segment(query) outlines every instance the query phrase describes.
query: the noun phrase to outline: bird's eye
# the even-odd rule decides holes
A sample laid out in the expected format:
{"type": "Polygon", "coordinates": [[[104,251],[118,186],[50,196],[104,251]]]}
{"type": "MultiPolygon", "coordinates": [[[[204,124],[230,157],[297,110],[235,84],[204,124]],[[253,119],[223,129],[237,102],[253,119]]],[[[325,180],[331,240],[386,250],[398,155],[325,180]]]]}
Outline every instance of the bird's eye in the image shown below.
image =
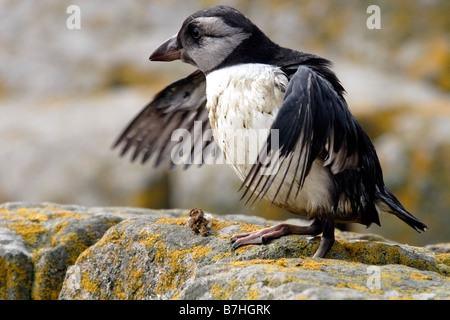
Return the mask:
{"type": "Polygon", "coordinates": [[[200,32],[199,28],[198,27],[194,27],[192,28],[191,29],[191,34],[194,39],[199,39],[201,35],[200,32]]]}

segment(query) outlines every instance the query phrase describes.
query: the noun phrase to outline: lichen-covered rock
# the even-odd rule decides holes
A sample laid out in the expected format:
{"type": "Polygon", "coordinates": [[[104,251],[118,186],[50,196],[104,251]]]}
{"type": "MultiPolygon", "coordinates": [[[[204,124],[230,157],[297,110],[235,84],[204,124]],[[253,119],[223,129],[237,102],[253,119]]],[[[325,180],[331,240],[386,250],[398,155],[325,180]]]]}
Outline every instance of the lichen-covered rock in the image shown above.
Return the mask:
{"type": "Polygon", "coordinates": [[[22,237],[12,230],[0,228],[0,299],[6,299],[10,300],[15,299],[30,299],[33,274],[32,254],[26,249],[22,237]]]}
{"type": "MultiPolygon", "coordinates": [[[[0,299],[258,299],[450,299],[450,255],[445,244],[430,245],[430,249],[410,246],[389,241],[377,235],[337,232],[337,241],[325,259],[311,259],[319,243],[319,238],[302,236],[287,236],[263,246],[246,246],[230,252],[230,236],[235,233],[256,230],[275,222],[256,217],[240,215],[219,216],[204,213],[204,230],[199,234],[188,224],[189,210],[152,210],[132,208],[91,208],[44,203],[7,203],[0,206],[0,299]]],[[[301,220],[292,219],[291,223],[302,223],[301,220]]]]}
{"type": "Polygon", "coordinates": [[[438,254],[426,249],[390,242],[379,237],[343,232],[337,233],[337,241],[325,259],[314,259],[310,258],[317,248],[320,239],[306,236],[288,236],[271,242],[264,246],[248,246],[239,248],[234,252],[230,251],[229,237],[234,233],[259,229],[267,222],[262,219],[255,219],[260,225],[240,222],[240,216],[229,216],[220,218],[213,216],[208,234],[204,236],[194,232],[187,223],[188,215],[188,211],[176,219],[164,215],[134,218],[123,221],[108,230],[100,241],[83,252],[75,264],[69,268],[59,298],[64,299],[450,299],[450,264],[446,253],[438,254]]]}
{"type": "Polygon", "coordinates": [[[128,217],[140,214],[139,210],[135,208],[131,214],[124,208],[89,208],[78,206],[71,206],[48,203],[6,203],[0,206],[0,299],[57,299],[68,267],[73,264],[81,253],[89,247],[97,242],[110,227],[128,217]]]}

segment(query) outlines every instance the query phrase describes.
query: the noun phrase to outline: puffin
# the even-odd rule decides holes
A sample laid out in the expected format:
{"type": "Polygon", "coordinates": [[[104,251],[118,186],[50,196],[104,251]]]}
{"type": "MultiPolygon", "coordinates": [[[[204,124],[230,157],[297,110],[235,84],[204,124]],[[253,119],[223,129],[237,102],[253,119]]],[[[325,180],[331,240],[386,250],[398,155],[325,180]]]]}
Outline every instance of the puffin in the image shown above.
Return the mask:
{"type": "Polygon", "coordinates": [[[274,42],[240,11],[228,6],[215,6],[197,11],[184,20],[178,33],[162,43],[150,56],[151,61],[181,61],[193,66],[196,70],[186,77],[174,82],[158,93],[126,127],[113,144],[113,148],[121,146],[121,157],[130,151],[132,161],[139,159],[143,163],[152,158],[156,167],[169,157],[174,165],[174,156],[183,153],[198,157],[198,150],[218,149],[241,181],[242,198],[251,203],[264,199],[277,206],[311,221],[308,226],[281,223],[257,231],[233,235],[230,240],[232,250],[247,245],[261,245],[286,235],[321,235],[319,245],[312,258],[324,258],[335,242],[335,223],[359,223],[368,227],[373,223],[380,225],[380,213],[393,214],[418,232],[425,231],[428,227],[409,212],[384,184],[382,169],[373,143],[350,111],[344,96],[345,90],[334,72],[330,61],[317,55],[283,47],[274,42]],[[178,129],[191,135],[186,148],[179,150],[180,141],[172,136],[178,129]],[[193,133],[196,128],[213,133],[209,139],[193,133]]]}

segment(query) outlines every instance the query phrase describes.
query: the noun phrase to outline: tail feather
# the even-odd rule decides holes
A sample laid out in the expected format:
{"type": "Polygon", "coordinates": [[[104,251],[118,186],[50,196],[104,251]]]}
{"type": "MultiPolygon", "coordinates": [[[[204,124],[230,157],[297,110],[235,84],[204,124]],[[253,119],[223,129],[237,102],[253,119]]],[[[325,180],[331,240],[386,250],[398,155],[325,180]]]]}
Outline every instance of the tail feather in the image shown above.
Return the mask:
{"type": "Polygon", "coordinates": [[[388,208],[386,211],[397,216],[400,219],[406,223],[418,232],[426,231],[428,227],[422,222],[406,210],[400,202],[395,196],[395,195],[386,188],[384,188],[384,192],[380,192],[377,187],[376,193],[376,197],[382,201],[386,204],[388,208]]]}

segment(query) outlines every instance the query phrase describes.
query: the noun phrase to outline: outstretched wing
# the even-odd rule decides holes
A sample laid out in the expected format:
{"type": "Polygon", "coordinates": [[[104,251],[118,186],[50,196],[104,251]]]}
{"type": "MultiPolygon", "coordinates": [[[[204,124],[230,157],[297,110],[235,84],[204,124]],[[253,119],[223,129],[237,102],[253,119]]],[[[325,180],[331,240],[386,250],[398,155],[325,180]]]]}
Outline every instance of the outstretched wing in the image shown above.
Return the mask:
{"type": "Polygon", "coordinates": [[[290,187],[284,202],[288,199],[292,191],[298,193],[301,189],[314,161],[318,158],[323,159],[323,165],[329,167],[333,175],[337,175],[347,169],[360,169],[370,171],[372,181],[382,181],[381,172],[378,161],[372,162],[366,160],[372,158],[366,156],[371,152],[375,153],[373,146],[368,138],[349,111],[342,95],[336,91],[332,84],[322,75],[311,67],[301,65],[292,76],[286,90],[284,100],[273,123],[271,132],[257,162],[253,165],[242,186],[249,187],[242,197],[249,195],[248,202],[254,194],[263,197],[270,187],[278,188],[272,201],[274,202],[282,185],[287,183],[290,187]],[[282,170],[274,171],[271,175],[267,175],[267,160],[266,155],[270,155],[272,159],[279,162],[279,166],[282,170]],[[278,138],[278,148],[272,144],[272,135],[276,131],[278,138]],[[276,186],[272,186],[275,178],[281,174],[280,183],[276,186]]]}
{"type": "MultiPolygon", "coordinates": [[[[205,107],[206,103],[206,80],[205,75],[198,70],[186,77],[173,83],[158,93],[154,99],[135,117],[118,138],[112,147],[115,148],[122,144],[121,156],[125,155],[128,151],[132,151],[131,159],[134,161],[140,157],[142,163],[146,162],[152,156],[156,157],[155,166],[157,166],[165,159],[170,156],[173,149],[179,142],[178,139],[172,140],[172,133],[177,129],[184,129],[192,133],[196,122],[201,123],[203,132],[210,128],[207,111],[205,107]]],[[[193,134],[189,136],[194,138],[190,140],[191,152],[190,156],[194,157],[194,145],[201,142],[201,150],[212,141],[203,141],[201,135],[194,136],[193,134]]],[[[185,165],[188,167],[189,163],[185,165]]]]}

